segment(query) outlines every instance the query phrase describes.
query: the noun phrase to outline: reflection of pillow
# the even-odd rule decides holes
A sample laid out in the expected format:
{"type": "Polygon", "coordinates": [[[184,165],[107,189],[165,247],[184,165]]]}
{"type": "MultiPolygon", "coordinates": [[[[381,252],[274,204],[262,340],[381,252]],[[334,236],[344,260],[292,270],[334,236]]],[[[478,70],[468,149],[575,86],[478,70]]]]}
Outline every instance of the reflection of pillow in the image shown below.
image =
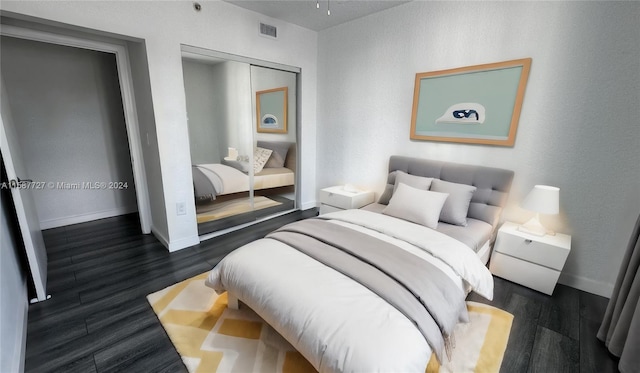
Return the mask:
{"type": "Polygon", "coordinates": [[[272,153],[272,150],[258,147],[254,150],[254,174],[255,174],[259,173],[267,162],[272,153]]]}
{"type": "Polygon", "coordinates": [[[448,196],[447,194],[417,189],[403,183],[398,185],[397,189],[391,198],[387,207],[383,210],[383,214],[392,216],[426,226],[433,229],[437,227],[439,215],[448,196]]]}
{"type": "Polygon", "coordinates": [[[398,185],[402,183],[415,188],[423,190],[429,190],[433,178],[424,177],[408,174],[402,171],[397,170],[394,188],[394,194],[397,189],[398,185]]]}
{"type": "Polygon", "coordinates": [[[466,184],[461,184],[444,181],[437,179],[433,179],[430,190],[435,192],[448,193],[449,197],[445,203],[440,215],[440,221],[456,225],[467,226],[467,221],[466,219],[471,199],[474,193],[477,188],[466,184]]]}
{"type": "Polygon", "coordinates": [[[248,162],[242,161],[224,159],[223,158],[222,163],[228,166],[235,168],[244,173],[248,173],[250,168],[248,162]]]}
{"type": "Polygon", "coordinates": [[[258,141],[256,146],[263,148],[272,150],[273,152],[264,167],[267,168],[278,168],[283,167],[286,159],[287,153],[291,144],[287,142],[278,142],[258,141]]]}

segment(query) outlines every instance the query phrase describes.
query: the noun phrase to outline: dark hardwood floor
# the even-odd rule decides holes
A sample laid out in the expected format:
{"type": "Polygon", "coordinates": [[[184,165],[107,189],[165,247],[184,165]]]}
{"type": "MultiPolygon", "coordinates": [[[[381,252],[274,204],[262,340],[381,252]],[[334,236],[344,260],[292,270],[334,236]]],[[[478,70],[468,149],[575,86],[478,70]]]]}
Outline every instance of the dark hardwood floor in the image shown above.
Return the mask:
{"type": "MultiPolygon", "coordinates": [[[[137,215],[130,215],[48,230],[44,234],[49,257],[49,293],[52,299],[29,306],[26,372],[186,372],[185,367],[145,298],[147,294],[209,270],[226,254],[245,243],[252,241],[289,222],[315,215],[314,209],[289,214],[206,241],[196,246],[170,253],[153,237],[140,234],[137,215]]],[[[616,363],[595,336],[607,304],[607,299],[559,285],[552,298],[496,277],[495,299],[492,303],[473,295],[468,299],[495,305],[515,315],[508,347],[502,367],[502,372],[617,372],[616,363]]]]}

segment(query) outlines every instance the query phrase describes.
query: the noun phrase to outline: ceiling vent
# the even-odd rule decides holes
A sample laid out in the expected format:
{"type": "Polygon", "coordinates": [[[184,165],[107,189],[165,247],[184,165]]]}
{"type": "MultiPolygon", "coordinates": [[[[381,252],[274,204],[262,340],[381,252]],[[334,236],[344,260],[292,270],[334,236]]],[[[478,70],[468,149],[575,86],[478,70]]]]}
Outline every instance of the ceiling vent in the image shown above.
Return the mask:
{"type": "Polygon", "coordinates": [[[277,38],[277,30],[276,26],[269,25],[264,23],[260,23],[260,33],[263,35],[274,38],[277,38]]]}

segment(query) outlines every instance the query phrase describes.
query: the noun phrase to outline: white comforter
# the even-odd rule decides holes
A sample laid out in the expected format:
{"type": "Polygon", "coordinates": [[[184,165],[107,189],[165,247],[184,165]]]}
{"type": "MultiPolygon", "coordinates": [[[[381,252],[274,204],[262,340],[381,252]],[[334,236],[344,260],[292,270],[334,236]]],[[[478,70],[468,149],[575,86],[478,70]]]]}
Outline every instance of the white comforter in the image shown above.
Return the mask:
{"type": "MultiPolygon", "coordinates": [[[[248,305],[295,347],[319,372],[424,372],[431,355],[431,349],[418,329],[399,311],[375,294],[355,281],[284,244],[271,239],[261,239],[235,250],[221,261],[210,273],[206,284],[219,292],[228,291],[248,305]]],[[[392,243],[438,266],[464,291],[473,290],[490,299],[493,295],[493,280],[490,273],[473,251],[458,241],[431,229],[388,216],[361,210],[348,210],[325,215],[331,221],[372,235],[392,243]]]]}

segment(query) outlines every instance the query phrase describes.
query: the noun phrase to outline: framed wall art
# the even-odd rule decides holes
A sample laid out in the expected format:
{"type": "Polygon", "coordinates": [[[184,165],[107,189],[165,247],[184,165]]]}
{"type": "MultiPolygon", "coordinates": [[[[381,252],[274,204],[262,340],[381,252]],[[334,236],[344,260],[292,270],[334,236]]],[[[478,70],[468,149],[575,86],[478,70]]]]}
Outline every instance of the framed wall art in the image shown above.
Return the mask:
{"type": "Polygon", "coordinates": [[[255,92],[256,94],[257,132],[264,133],[287,133],[287,114],[288,86],[255,92]]]}
{"type": "Polygon", "coordinates": [[[531,58],[515,60],[437,71],[416,74],[410,138],[417,140],[424,140],[508,146],[513,146],[531,63],[531,58]]]}

